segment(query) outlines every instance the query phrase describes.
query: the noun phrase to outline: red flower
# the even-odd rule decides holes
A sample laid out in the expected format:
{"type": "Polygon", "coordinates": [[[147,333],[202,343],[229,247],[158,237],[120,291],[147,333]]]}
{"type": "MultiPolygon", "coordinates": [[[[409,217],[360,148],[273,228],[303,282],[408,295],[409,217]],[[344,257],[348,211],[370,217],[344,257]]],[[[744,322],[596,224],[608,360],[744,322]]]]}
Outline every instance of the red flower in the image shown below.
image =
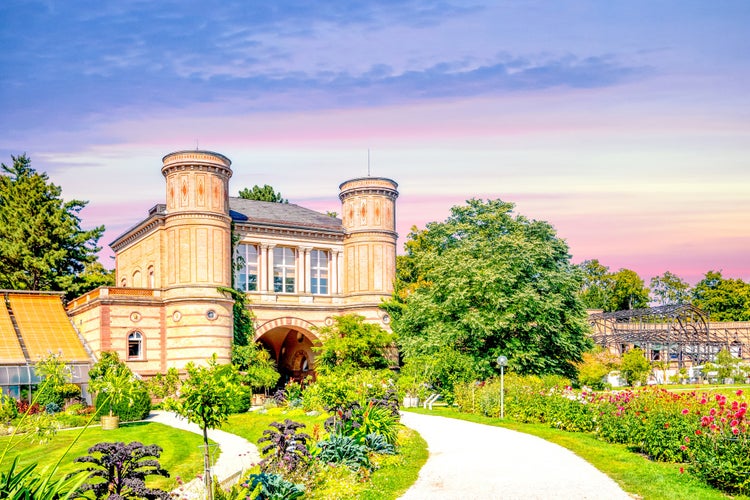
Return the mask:
{"type": "Polygon", "coordinates": [[[679,470],[682,475],[684,472],[684,467],[680,467],[679,470]]]}
{"type": "Polygon", "coordinates": [[[738,435],[739,433],[740,432],[738,427],[734,427],[732,430],[732,432],[734,435],[738,435]]]}
{"type": "Polygon", "coordinates": [[[687,449],[687,446],[683,445],[681,445],[680,448],[683,452],[684,451],[687,449]]]}
{"type": "Polygon", "coordinates": [[[687,415],[689,412],[690,411],[686,408],[682,410],[682,414],[685,415],[687,415]]]}
{"type": "Polygon", "coordinates": [[[665,430],[666,429],[669,428],[670,425],[667,421],[664,425],[665,430]]]}
{"type": "Polygon", "coordinates": [[[739,389],[736,392],[736,394],[737,396],[741,396],[743,394],[743,390],[739,389]]]}
{"type": "Polygon", "coordinates": [[[695,435],[701,435],[702,433],[703,432],[699,429],[696,429],[695,431],[695,435]]]}
{"type": "Polygon", "coordinates": [[[685,442],[688,443],[690,443],[690,438],[686,436],[685,438],[685,442]]]}

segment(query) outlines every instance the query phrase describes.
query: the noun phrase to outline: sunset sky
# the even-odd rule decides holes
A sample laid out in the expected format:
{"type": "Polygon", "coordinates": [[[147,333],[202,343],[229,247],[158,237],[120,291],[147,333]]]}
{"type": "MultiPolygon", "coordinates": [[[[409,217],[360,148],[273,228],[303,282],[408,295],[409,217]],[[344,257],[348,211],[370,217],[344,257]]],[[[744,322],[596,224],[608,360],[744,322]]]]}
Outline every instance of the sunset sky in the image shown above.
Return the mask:
{"type": "MultiPolygon", "coordinates": [[[[279,0],[275,1],[4,1],[0,3],[0,162],[11,163],[11,155],[29,154],[33,166],[63,188],[63,197],[90,201],[82,216],[84,228],[105,224],[104,246],[145,216],[148,208],[166,198],[160,158],[171,151],[199,148],[223,153],[233,161],[232,195],[255,184],[271,184],[290,201],[313,209],[339,211],[338,185],[346,179],[368,175],[368,148],[371,175],[392,178],[399,183],[398,221],[401,246],[411,226],[447,218],[450,207],[473,197],[514,201],[518,213],[550,222],[569,244],[574,263],[595,257],[612,270],[633,269],[646,279],[668,270],[695,284],[708,269],[721,270],[724,276],[750,281],[750,1],[732,1],[455,1],[389,0],[376,2],[279,0]]],[[[112,268],[107,251],[102,262],[112,268]]]]}

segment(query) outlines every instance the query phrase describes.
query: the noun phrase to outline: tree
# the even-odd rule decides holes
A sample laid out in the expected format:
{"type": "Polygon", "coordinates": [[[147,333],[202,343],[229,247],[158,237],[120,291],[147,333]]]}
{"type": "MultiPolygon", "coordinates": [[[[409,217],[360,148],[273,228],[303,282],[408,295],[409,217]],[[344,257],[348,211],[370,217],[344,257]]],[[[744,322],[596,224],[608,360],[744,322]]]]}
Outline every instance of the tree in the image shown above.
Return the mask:
{"type": "Polygon", "coordinates": [[[636,347],[623,354],[621,362],[621,372],[630,385],[642,384],[646,382],[648,375],[651,371],[651,366],[645,355],[644,351],[640,348],[636,347]]]}
{"type": "Polygon", "coordinates": [[[150,445],[146,446],[139,442],[132,442],[127,444],[120,442],[101,442],[88,449],[89,455],[75,458],[74,462],[90,464],[81,470],[90,473],[89,480],[80,490],[85,491],[90,491],[94,494],[96,499],[115,498],[123,500],[160,499],[167,499],[172,498],[168,492],[146,486],[146,477],[155,475],[169,477],[169,473],[157,461],[163,449],[157,445],[150,445]]]}
{"type": "Polygon", "coordinates": [[[270,354],[260,343],[254,342],[244,346],[234,345],[232,349],[232,364],[236,366],[239,371],[244,383],[248,385],[253,389],[267,389],[274,386],[278,382],[280,375],[276,368],[276,365],[270,354]]]}
{"type": "Polygon", "coordinates": [[[610,297],[613,285],[612,275],[609,271],[609,267],[602,265],[597,259],[583,261],[578,266],[582,273],[583,281],[581,291],[581,299],[587,309],[596,309],[609,310],[610,301],[610,297]]]}
{"type": "Polygon", "coordinates": [[[61,286],[66,292],[66,298],[70,299],[81,296],[91,290],[104,286],[115,286],[115,271],[106,269],[99,261],[86,263],[83,270],[80,274],[74,275],[68,275],[61,277],[60,282],[61,286]]]}
{"type": "Polygon", "coordinates": [[[745,321],[750,320],[750,285],[739,279],[723,279],[721,272],[713,271],[708,271],[703,279],[693,288],[693,304],[697,307],[710,314],[711,321],[745,321]]]}
{"type": "Polygon", "coordinates": [[[251,189],[245,188],[239,192],[239,197],[245,199],[270,202],[283,203],[288,203],[288,200],[283,198],[280,192],[276,192],[272,186],[266,184],[261,187],[255,184],[251,189]]]}
{"type": "MultiPolygon", "coordinates": [[[[73,378],[70,367],[65,363],[60,354],[54,353],[50,353],[47,357],[37,362],[34,368],[36,375],[40,377],[43,381],[36,399],[37,403],[43,407],[51,403],[55,404],[61,408],[64,403],[66,388],[73,378]]],[[[77,393],[80,394],[80,388],[77,393]]]]}
{"type": "Polygon", "coordinates": [[[655,302],[661,305],[689,303],[690,299],[690,287],[688,283],[669,271],[667,271],[662,275],[651,278],[650,283],[651,293],[655,302]]]}
{"type": "Polygon", "coordinates": [[[600,347],[595,347],[593,350],[583,353],[581,362],[576,364],[578,371],[578,381],[581,386],[586,386],[596,390],[601,390],[605,389],[605,377],[620,364],[617,356],[609,351],[600,347]]]}
{"type": "Polygon", "coordinates": [[[204,481],[210,500],[212,497],[212,483],[210,471],[210,459],[208,435],[208,429],[216,429],[226,422],[231,411],[233,400],[241,396],[241,391],[238,384],[236,368],[232,365],[218,365],[215,354],[206,366],[198,366],[191,362],[186,365],[187,377],[183,382],[180,389],[180,398],[170,405],[174,411],[200,427],[203,433],[204,449],[204,481]]]}
{"type": "Polygon", "coordinates": [[[363,317],[354,314],[333,317],[333,324],[319,329],[319,334],[322,340],[322,346],[314,348],[317,355],[316,360],[316,369],[323,374],[360,369],[382,369],[390,367],[390,363],[387,357],[387,350],[393,342],[390,335],[378,325],[365,322],[363,317]]]}
{"type": "Polygon", "coordinates": [[[96,245],[104,230],[104,225],[84,232],[81,228],[80,212],[88,202],[78,200],[64,201],[61,197],[61,188],[49,182],[47,175],[38,173],[31,167],[29,158],[23,155],[18,157],[12,156],[12,166],[1,164],[2,172],[0,176],[0,288],[38,290],[66,290],[87,265],[97,261],[96,253],[101,249],[96,245]]]}
{"type": "Polygon", "coordinates": [[[407,255],[398,262],[407,269],[399,271],[393,298],[383,306],[391,313],[399,346],[405,359],[422,355],[432,356],[450,350],[473,360],[478,376],[489,377],[500,370],[494,365],[498,354],[509,357],[509,367],[519,373],[574,375],[574,364],[590,346],[585,310],[579,296],[582,274],[571,264],[567,245],[548,223],[512,214],[513,204],[497,200],[486,201],[471,199],[466,205],[453,207],[447,221],[429,223],[424,230],[412,232],[406,245],[407,255]]]}
{"type": "Polygon", "coordinates": [[[645,287],[643,279],[634,271],[623,268],[612,276],[613,285],[612,286],[608,311],[628,310],[648,307],[649,297],[649,290],[645,287]]]}
{"type": "Polygon", "coordinates": [[[148,416],[151,407],[149,393],[144,382],[136,378],[128,366],[119,359],[117,352],[104,351],[100,354],[100,358],[89,371],[90,389],[96,393],[95,405],[97,409],[107,404],[109,416],[117,415],[122,420],[139,420],[148,416]]]}

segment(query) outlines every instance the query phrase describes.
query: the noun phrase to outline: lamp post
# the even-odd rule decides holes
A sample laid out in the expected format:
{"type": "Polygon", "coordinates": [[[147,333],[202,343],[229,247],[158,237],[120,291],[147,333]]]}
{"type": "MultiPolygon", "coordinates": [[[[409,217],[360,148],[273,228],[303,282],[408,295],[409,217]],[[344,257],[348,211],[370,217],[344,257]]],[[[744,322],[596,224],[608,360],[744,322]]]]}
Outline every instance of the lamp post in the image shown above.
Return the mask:
{"type": "Polygon", "coordinates": [[[501,380],[500,403],[501,407],[500,412],[500,418],[504,420],[504,367],[507,366],[508,361],[507,356],[501,355],[496,359],[497,363],[501,370],[501,380]]]}

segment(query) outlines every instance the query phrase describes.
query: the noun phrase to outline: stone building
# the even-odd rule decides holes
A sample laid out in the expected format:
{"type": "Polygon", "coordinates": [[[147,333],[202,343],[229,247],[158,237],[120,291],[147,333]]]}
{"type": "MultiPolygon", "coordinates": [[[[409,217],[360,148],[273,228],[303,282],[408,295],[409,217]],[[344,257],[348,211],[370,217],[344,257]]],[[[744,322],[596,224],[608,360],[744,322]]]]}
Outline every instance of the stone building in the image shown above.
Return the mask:
{"type": "Polygon", "coordinates": [[[183,368],[190,361],[203,361],[216,354],[220,362],[229,362],[231,354],[233,300],[220,288],[232,286],[246,293],[255,319],[256,339],[270,351],[282,373],[294,377],[304,376],[314,368],[313,346],[317,341],[316,328],[331,324],[333,316],[355,313],[388,329],[389,318],[378,305],[392,294],[395,273],[396,235],[395,228],[397,184],[390,179],[374,177],[352,179],[340,184],[341,220],[297,205],[247,200],[228,196],[232,162],[221,154],[199,150],[175,152],[164,156],[162,170],[166,183],[166,203],[153,206],[146,217],[111,243],[116,259],[116,287],[99,288],[69,303],[68,314],[94,354],[106,350],[116,351],[135,372],[147,377],[172,367],[183,368]]]}

